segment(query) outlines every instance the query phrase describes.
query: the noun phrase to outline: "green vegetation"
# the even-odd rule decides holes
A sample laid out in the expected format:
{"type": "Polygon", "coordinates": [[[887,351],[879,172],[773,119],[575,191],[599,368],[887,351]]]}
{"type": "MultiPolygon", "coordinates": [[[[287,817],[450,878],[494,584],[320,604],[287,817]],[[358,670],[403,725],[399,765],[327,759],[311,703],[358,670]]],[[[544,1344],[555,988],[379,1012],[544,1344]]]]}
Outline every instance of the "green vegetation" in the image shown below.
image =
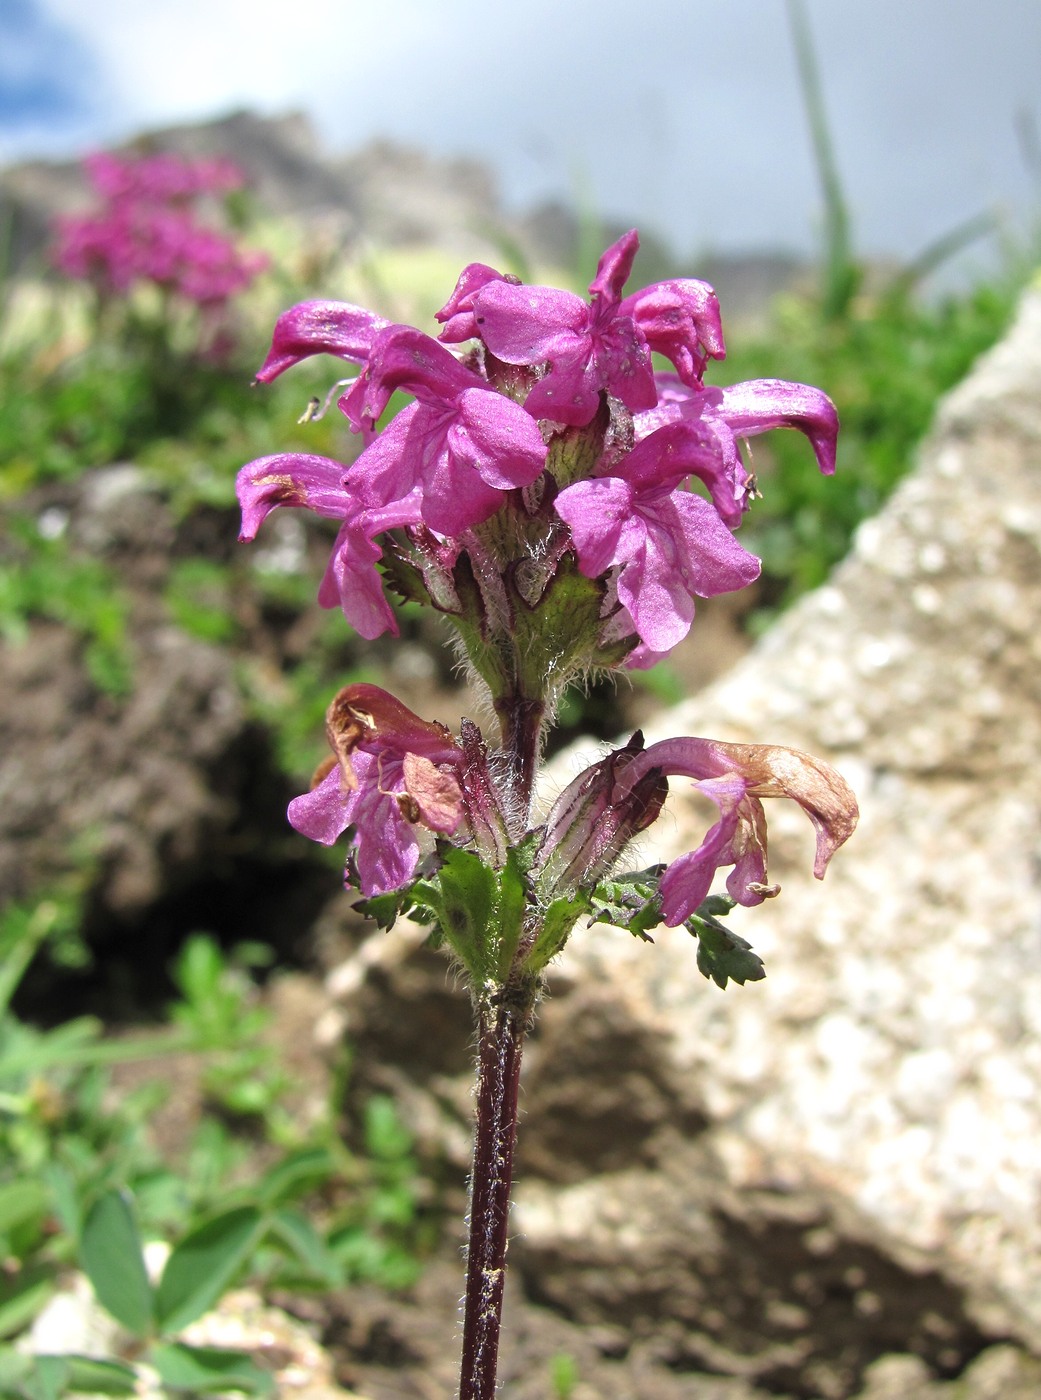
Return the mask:
{"type": "MultiPolygon", "coordinates": [[[[338,1115],[346,1068],[332,1075],[323,1116],[302,1126],[293,1115],[292,1087],[268,1038],[271,1014],[260,1007],[245,968],[269,951],[246,947],[235,961],[226,960],[210,937],[195,934],[182,949],[174,974],[180,993],[164,1029],[115,1040],[105,1039],[99,1022],[84,1016],[45,1032],[26,1025],[5,1009],[0,1013],[0,1258],[0,1397],[22,1400],[79,1393],[133,1394],[139,1361],[151,1365],[174,1392],[271,1394],[271,1377],[242,1353],[184,1342],[180,1334],[237,1282],[304,1293],[366,1279],[394,1289],[413,1281],[422,1249],[411,1140],[389,1099],[375,1097],[365,1104],[357,1153],[345,1147],[338,1115]],[[98,1302],[127,1334],[117,1354],[103,1360],[64,1355],[32,1360],[10,1345],[59,1289],[63,1274],[75,1263],[87,1274],[98,1302]],[[149,1137],[149,1120],[169,1091],[160,1066],[174,1054],[198,1057],[207,1110],[177,1160],[161,1159],[149,1137]],[[111,1093],[110,1068],[136,1060],[155,1061],[157,1077],[117,1097],[111,1093]],[[166,1260],[157,1279],[151,1279],[145,1256],[166,1260]]],[[[52,900],[2,929],[7,942],[38,943],[64,916],[52,900]]],[[[7,978],[5,1005],[14,989],[7,978]]]]}
{"type": "Polygon", "coordinates": [[[1023,276],[1010,273],[983,286],[926,301],[900,280],[875,295],[864,293],[852,300],[842,318],[825,318],[818,300],[789,296],[777,303],[768,333],[749,342],[731,335],[728,358],[719,369],[719,379],[729,382],[755,378],[780,378],[825,386],[838,408],[841,424],[836,481],[823,478],[815,471],[810,450],[798,435],[776,433],[752,441],[750,457],[763,498],[755,502],[742,528],[741,542],[764,559],[763,605],[771,609],[820,584],[847,551],[856,525],[876,512],[912,463],[915,447],[929,427],[938,399],[964,377],[976,357],[1003,334],[1023,285],[1023,276]]]}

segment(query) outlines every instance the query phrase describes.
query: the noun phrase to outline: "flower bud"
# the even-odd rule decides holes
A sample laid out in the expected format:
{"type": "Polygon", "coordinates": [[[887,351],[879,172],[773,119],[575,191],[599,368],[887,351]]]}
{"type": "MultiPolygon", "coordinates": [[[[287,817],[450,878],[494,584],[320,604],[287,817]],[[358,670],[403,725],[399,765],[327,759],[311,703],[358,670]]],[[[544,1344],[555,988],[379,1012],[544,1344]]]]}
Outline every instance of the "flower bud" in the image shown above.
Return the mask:
{"type": "Polygon", "coordinates": [[[550,898],[585,885],[593,885],[610,870],[630,840],[645,829],[657,818],[669,789],[661,769],[648,768],[632,783],[619,781],[643,749],[643,736],[638,731],[626,746],[583,771],[560,795],[547,820],[545,838],[539,855],[539,884],[550,898]]]}

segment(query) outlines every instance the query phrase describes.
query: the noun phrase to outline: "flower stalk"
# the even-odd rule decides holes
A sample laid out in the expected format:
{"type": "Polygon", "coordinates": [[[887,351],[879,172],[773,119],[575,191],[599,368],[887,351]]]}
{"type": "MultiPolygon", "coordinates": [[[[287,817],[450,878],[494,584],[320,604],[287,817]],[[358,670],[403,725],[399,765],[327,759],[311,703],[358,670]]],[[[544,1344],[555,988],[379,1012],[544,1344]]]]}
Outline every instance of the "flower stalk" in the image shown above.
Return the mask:
{"type": "Polygon", "coordinates": [[[717,390],[703,382],[708,365],[725,354],[718,302],[707,283],[678,278],[623,296],[639,242],[634,230],[605,251],[585,301],[573,293],[521,283],[480,263],[467,267],[437,318],[443,328],[438,340],[345,303],[309,302],[283,313],[258,380],[271,380],[311,354],[325,353],[359,366],[338,405],[366,446],[350,466],[307,454],[278,454],[247,464],[237,478],[244,540],[252,540],[271,509],[299,506],[338,521],[338,537],[318,594],[367,638],[398,632],[395,598],[433,607],[445,618],[498,723],[493,737],[465,718],[456,736],[374,685],[348,685],[332,700],[325,723],[331,754],[288,811],[293,827],[326,845],[348,836],[345,884],[362,898],[355,906],[386,928],[404,914],[429,925],[431,942],[448,950],[469,985],[477,1030],[477,1098],[464,1312],[460,1400],[491,1400],[495,1392],[522,1048],[548,968],[581,920],[612,923],[645,940],[658,925],[683,929],[698,940],[697,966],[720,987],[763,977],[761,960],[722,920],[735,903],[753,907],[779,892],[768,880],[765,797],[790,797],[815,827],[817,878],[857,823],[854,794],[830,764],[790,749],[685,737],[646,746],[639,733],[576,776],[542,818],[534,816],[543,739],[563,692],[597,672],[650,667],[687,635],[697,599],[743,588],[757,577],[760,563],[734,537],[759,488],[742,461],[741,443],[757,433],[788,426],[805,434],[822,473],[833,473],[838,425],[834,407],[819,389],[767,379],[717,390]],[[666,866],[619,871],[630,843],[654,822],[666,801],[669,776],[687,780],[714,803],[720,815],[697,847],[666,866]],[[413,397],[381,430],[377,425],[397,390],[413,397]],[[654,369],[652,351],[670,360],[674,373],[654,369]],[[710,890],[720,870],[728,870],[725,895],[710,890]]]}
{"type": "Polygon", "coordinates": [[[522,991],[516,1000],[506,995],[479,1008],[476,1127],[470,1190],[460,1389],[460,1400],[490,1400],[495,1391],[508,1239],[509,1204],[517,1126],[518,1093],[523,1041],[533,1010],[522,991]]]}

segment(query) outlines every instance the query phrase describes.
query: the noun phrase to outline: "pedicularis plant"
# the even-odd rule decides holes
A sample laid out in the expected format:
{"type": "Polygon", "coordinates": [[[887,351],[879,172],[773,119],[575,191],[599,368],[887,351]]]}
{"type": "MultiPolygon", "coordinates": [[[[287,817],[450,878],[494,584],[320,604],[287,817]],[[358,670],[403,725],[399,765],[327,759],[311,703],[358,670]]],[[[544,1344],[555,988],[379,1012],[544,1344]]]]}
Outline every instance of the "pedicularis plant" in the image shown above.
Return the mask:
{"type": "Polygon", "coordinates": [[[547,968],[580,920],[612,923],[642,937],[659,924],[685,927],[699,939],[698,965],[721,986],[763,976],[760,959],[719,920],[734,904],[755,905],[778,892],[768,881],[764,797],[791,797],[816,827],[816,876],[854,829],[858,807],[844,779],[825,762],[788,748],[681,736],[646,746],[639,733],[575,777],[540,821],[531,816],[542,741],[563,691],[596,671],[650,667],[688,634],[696,599],[739,589],[756,579],[760,565],[733,536],[757,492],[738,442],[772,428],[795,427],[808,436],[822,473],[834,471],[837,415],[819,389],[770,379],[717,389],[702,382],[707,363],[725,356],[717,296],[703,281],[672,280],[623,296],[639,240],[630,231],[603,254],[587,300],[471,264],[440,313],[438,339],[349,304],[314,300],[283,313],[258,379],[268,382],[307,356],[326,352],[361,368],[337,402],[366,447],[350,466],[309,454],[275,455],[247,464],[237,478],[246,541],[276,506],[300,506],[339,521],[338,537],[318,595],[367,639],[398,631],[392,598],[432,606],[447,618],[472,674],[489,695],[499,732],[489,737],[466,718],[455,735],[372,684],[349,685],[332,700],[326,720],[332,753],[288,812],[295,829],[326,845],[349,833],[345,884],[362,895],[360,907],[385,927],[402,913],[428,922],[466,975],[478,1028],[477,1111],[464,1310],[461,1400],[489,1400],[495,1388],[521,1050],[547,968]],[[687,778],[718,807],[719,817],[697,848],[664,867],[618,871],[629,842],[656,820],[672,775],[687,778]],[[380,427],[392,395],[400,389],[414,399],[380,427]],[[725,895],[709,895],[713,876],[729,866],[725,895]],[[675,373],[655,372],[652,351],[670,361],[675,373]]]}
{"type": "Polygon", "coordinates": [[[102,308],[125,300],[136,287],[148,286],[158,291],[170,309],[192,307],[201,314],[205,341],[213,342],[222,328],[221,319],[232,299],[247,288],[267,265],[266,254],[242,249],[230,235],[197,208],[200,202],[222,198],[243,188],[246,176],[232,162],[222,158],[190,160],[168,152],[131,159],[104,152],[85,158],[84,170],[100,205],[93,213],[57,219],[52,257],[57,268],[67,276],[90,283],[102,308]]]}

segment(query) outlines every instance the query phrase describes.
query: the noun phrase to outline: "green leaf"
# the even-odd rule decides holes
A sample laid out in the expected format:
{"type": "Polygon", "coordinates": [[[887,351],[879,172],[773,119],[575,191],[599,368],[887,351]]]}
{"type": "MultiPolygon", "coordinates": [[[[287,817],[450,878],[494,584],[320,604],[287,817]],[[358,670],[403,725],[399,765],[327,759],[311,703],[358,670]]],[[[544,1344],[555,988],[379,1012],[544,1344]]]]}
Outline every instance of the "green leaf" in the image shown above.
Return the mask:
{"type": "Polygon", "coordinates": [[[38,1355],[34,1360],[32,1369],[21,1392],[31,1400],[59,1400],[65,1393],[65,1387],[69,1371],[68,1365],[65,1357],[58,1355],[38,1355]]]}
{"type": "Polygon", "coordinates": [[[270,1222],[271,1233],[286,1246],[315,1281],[320,1281],[331,1287],[340,1286],[344,1281],[343,1270],[323,1239],[308,1219],[300,1212],[288,1207],[284,1207],[275,1213],[270,1222]]]}
{"type": "Polygon", "coordinates": [[[114,1318],[135,1335],[144,1336],[150,1331],[153,1318],[153,1293],[148,1278],[137,1228],[128,1197],[117,1191],[109,1191],[96,1202],[85,1219],[80,1245],[81,1260],[99,1302],[114,1318]]]}
{"type": "Polygon", "coordinates": [[[64,1387],[67,1392],[93,1395],[98,1394],[120,1396],[135,1395],[137,1391],[138,1374],[133,1367],[123,1362],[72,1354],[61,1357],[67,1368],[64,1387]]]}
{"type": "Polygon", "coordinates": [[[707,897],[701,904],[696,912],[699,917],[705,919],[716,919],[727,916],[736,906],[737,901],[728,895],[716,894],[707,897]]]}
{"type": "Polygon", "coordinates": [[[156,1293],[155,1312],[161,1330],[165,1333],[178,1332],[214,1305],[254,1250],[264,1232],[265,1224],[260,1212],[253,1206],[243,1206],[214,1217],[189,1234],[176,1246],[168,1259],[156,1293]]]}
{"type": "Polygon", "coordinates": [[[80,1236],[82,1228],[82,1209],[80,1197],[75,1181],[68,1168],[63,1165],[52,1161],[44,1166],[41,1174],[50,1192],[52,1208],[63,1230],[74,1239],[80,1236]]]}
{"type": "Polygon", "coordinates": [[[0,1233],[5,1233],[45,1214],[49,1206],[49,1193],[41,1182],[33,1180],[22,1180],[7,1183],[0,1187],[0,1233]]]}
{"type": "Polygon", "coordinates": [[[428,896],[430,892],[424,881],[418,880],[402,889],[356,901],[352,907],[365,916],[374,920],[380,929],[390,929],[399,917],[404,917],[415,913],[421,922],[430,911],[428,902],[424,898],[425,892],[428,896]]]}
{"type": "Polygon", "coordinates": [[[415,1282],[420,1272],[420,1265],[414,1254],[407,1253],[402,1248],[374,1235],[364,1227],[355,1225],[340,1231],[330,1238],[330,1243],[350,1282],[371,1281],[391,1290],[408,1287],[415,1282]]]}
{"type": "Polygon", "coordinates": [[[581,891],[572,895],[559,898],[553,901],[545,911],[541,920],[541,926],[525,962],[526,971],[536,975],[561,951],[575,923],[582,915],[590,912],[590,898],[581,891]]]}
{"type": "Polygon", "coordinates": [[[6,1395],[13,1392],[14,1388],[29,1375],[35,1360],[28,1355],[15,1351],[12,1346],[0,1346],[0,1395],[6,1395]]]}
{"type": "Polygon", "coordinates": [[[714,919],[707,919],[694,915],[685,925],[698,939],[697,965],[703,975],[725,990],[728,980],[741,984],[764,979],[766,975],[763,962],[751,949],[750,943],[721,925],[714,919]]]}
{"type": "Polygon", "coordinates": [[[651,941],[647,933],[663,921],[658,893],[658,882],[663,866],[657,866],[642,871],[630,872],[599,883],[593,895],[593,917],[598,921],[624,929],[646,941],[651,941]]]}
{"type": "Polygon", "coordinates": [[[12,1336],[24,1330],[53,1294],[56,1286],[56,1269],[49,1265],[26,1265],[11,1277],[0,1276],[0,1337],[12,1336]]]}
{"type": "Polygon", "coordinates": [[[496,974],[499,982],[506,983],[521,938],[528,901],[528,890],[523,875],[525,864],[530,865],[530,856],[512,847],[508,852],[506,866],[497,872],[498,894],[495,923],[496,927],[496,974]]]}
{"type": "Polygon", "coordinates": [[[399,1108],[391,1096],[384,1094],[374,1094],[365,1102],[363,1136],[366,1153],[378,1161],[387,1162],[399,1162],[410,1155],[413,1145],[413,1136],[403,1121],[399,1108]]]}
{"type": "Polygon", "coordinates": [[[255,1198],[267,1206],[272,1206],[299,1194],[326,1180],[336,1172],[337,1163],[332,1153],[325,1148],[303,1148],[289,1154],[264,1174],[256,1188],[255,1198]]]}
{"type": "Polygon", "coordinates": [[[221,1394],[230,1390],[258,1396],[274,1395],[274,1378],[262,1369],[245,1353],[206,1347],[191,1347],[181,1343],[159,1343],[151,1349],[148,1359],[155,1368],[165,1387],[197,1394],[221,1394]]]}
{"type": "Polygon", "coordinates": [[[495,903],[496,887],[495,873],[475,853],[451,846],[444,846],[439,881],[441,895],[438,912],[439,923],[446,939],[465,964],[475,984],[483,983],[490,970],[488,966],[488,931],[495,903]]]}

